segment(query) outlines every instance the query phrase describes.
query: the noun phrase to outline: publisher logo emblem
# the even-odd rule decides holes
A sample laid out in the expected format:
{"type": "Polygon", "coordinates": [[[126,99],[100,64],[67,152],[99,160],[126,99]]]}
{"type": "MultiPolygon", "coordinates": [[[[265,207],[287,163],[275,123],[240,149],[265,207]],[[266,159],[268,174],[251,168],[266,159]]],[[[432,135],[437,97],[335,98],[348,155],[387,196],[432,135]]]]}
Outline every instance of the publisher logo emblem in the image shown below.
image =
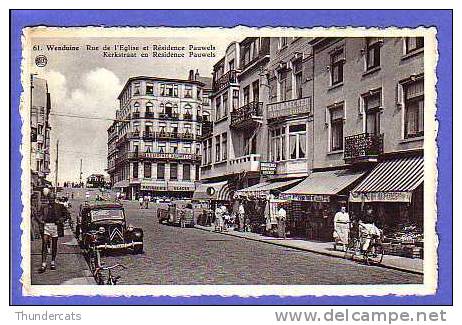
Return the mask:
{"type": "Polygon", "coordinates": [[[47,63],[47,57],[44,55],[38,55],[37,57],[36,55],[35,62],[36,66],[41,67],[45,67],[47,63]]]}

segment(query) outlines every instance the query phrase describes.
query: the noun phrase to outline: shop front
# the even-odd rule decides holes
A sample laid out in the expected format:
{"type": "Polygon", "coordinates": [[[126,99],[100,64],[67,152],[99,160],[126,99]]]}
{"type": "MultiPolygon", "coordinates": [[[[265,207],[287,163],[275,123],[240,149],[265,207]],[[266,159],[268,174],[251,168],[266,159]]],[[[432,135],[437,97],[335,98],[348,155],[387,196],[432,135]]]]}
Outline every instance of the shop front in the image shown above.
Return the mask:
{"type": "Polygon", "coordinates": [[[195,186],[193,182],[167,181],[143,181],[140,185],[138,196],[140,195],[145,196],[149,196],[154,199],[163,199],[167,198],[172,199],[184,199],[191,198],[195,189],[195,186]]]}
{"type": "Polygon", "coordinates": [[[413,156],[415,157],[396,158],[383,161],[376,165],[369,175],[352,190],[349,197],[351,211],[360,218],[371,219],[379,228],[383,229],[385,240],[385,246],[388,254],[399,255],[410,257],[423,257],[423,201],[424,161],[422,156],[413,156]]]}
{"type": "Polygon", "coordinates": [[[225,205],[229,208],[231,207],[232,193],[232,187],[228,181],[220,181],[222,182],[206,183],[202,183],[198,184],[193,194],[192,199],[194,208],[197,215],[196,222],[201,225],[211,225],[214,219],[213,212],[218,205],[225,205]]]}
{"type": "Polygon", "coordinates": [[[297,179],[271,181],[267,181],[236,191],[234,196],[234,200],[243,204],[250,228],[251,231],[259,233],[264,233],[269,235],[275,230],[277,223],[276,214],[279,206],[287,201],[278,199],[280,193],[294,186],[303,180],[299,178],[297,179]]]}
{"type": "Polygon", "coordinates": [[[287,217],[287,228],[291,237],[298,237],[310,240],[331,241],[333,232],[333,220],[335,213],[339,210],[340,206],[347,204],[349,190],[355,186],[365,174],[365,170],[357,171],[346,169],[334,170],[314,172],[300,183],[292,188],[281,193],[279,198],[290,201],[287,217]]]}

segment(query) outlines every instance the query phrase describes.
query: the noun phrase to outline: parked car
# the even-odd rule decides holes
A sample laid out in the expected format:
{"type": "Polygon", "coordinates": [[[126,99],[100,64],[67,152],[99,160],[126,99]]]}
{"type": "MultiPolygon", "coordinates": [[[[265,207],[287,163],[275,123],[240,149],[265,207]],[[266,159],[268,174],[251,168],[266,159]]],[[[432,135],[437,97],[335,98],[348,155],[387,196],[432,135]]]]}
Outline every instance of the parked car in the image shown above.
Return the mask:
{"type": "Polygon", "coordinates": [[[178,225],[183,228],[187,226],[194,226],[194,214],[192,202],[189,200],[177,200],[166,206],[164,205],[159,207],[157,211],[157,216],[159,223],[166,223],[171,224],[178,225]]]}
{"type": "Polygon", "coordinates": [[[99,251],[118,250],[131,250],[134,254],[143,253],[143,230],[140,228],[136,228],[131,225],[127,225],[124,209],[122,205],[118,203],[110,203],[102,201],[94,203],[81,205],[80,212],[77,222],[76,229],[76,235],[84,249],[88,251],[99,251]]]}

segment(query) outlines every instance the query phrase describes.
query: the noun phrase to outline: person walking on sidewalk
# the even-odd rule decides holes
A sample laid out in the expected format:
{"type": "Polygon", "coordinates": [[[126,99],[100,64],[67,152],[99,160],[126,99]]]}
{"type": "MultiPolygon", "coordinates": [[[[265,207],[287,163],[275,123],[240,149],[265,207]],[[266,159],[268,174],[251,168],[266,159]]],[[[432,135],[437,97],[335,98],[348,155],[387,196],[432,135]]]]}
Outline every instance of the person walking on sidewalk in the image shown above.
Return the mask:
{"type": "Polygon", "coordinates": [[[238,213],[239,221],[239,231],[245,231],[245,210],[242,201],[239,201],[238,213]]]}
{"type": "Polygon", "coordinates": [[[42,226],[42,263],[39,272],[42,273],[46,271],[47,265],[47,259],[48,247],[51,240],[51,254],[52,254],[50,266],[51,271],[56,269],[57,244],[58,244],[58,226],[62,225],[63,219],[63,210],[59,204],[55,202],[55,195],[52,193],[48,193],[48,204],[43,205],[40,210],[40,214],[42,226]]]}
{"type": "Polygon", "coordinates": [[[282,205],[281,205],[278,211],[277,219],[278,225],[278,237],[286,239],[286,211],[282,205]]]}
{"type": "Polygon", "coordinates": [[[334,237],[336,244],[342,245],[344,251],[348,245],[350,225],[350,219],[349,215],[346,211],[346,207],[341,205],[340,211],[337,212],[334,217],[334,237]]]}
{"type": "Polygon", "coordinates": [[[141,194],[139,197],[139,209],[142,209],[143,208],[143,204],[144,200],[143,202],[143,197],[141,194]]]}

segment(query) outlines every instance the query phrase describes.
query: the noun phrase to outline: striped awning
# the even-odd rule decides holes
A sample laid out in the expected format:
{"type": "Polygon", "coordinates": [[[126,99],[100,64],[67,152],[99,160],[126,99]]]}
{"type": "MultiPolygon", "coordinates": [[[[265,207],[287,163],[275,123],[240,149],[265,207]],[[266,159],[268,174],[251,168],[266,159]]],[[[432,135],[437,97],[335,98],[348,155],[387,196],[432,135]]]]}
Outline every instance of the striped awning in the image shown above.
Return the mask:
{"type": "Polygon", "coordinates": [[[346,169],[335,170],[320,172],[315,172],[311,174],[304,180],[300,183],[292,188],[281,193],[279,197],[283,199],[299,201],[325,202],[329,202],[332,195],[336,195],[352,184],[364,175],[365,171],[354,171],[346,169]]]}
{"type": "Polygon", "coordinates": [[[231,194],[232,190],[228,181],[221,181],[223,182],[207,183],[203,183],[199,184],[193,194],[193,200],[207,200],[226,201],[230,201],[232,197],[231,194]]]}
{"type": "Polygon", "coordinates": [[[390,159],[379,163],[366,178],[353,189],[350,194],[350,202],[411,202],[412,193],[417,187],[423,183],[424,179],[424,158],[420,156],[418,157],[410,157],[390,159]]]}
{"type": "Polygon", "coordinates": [[[267,181],[236,191],[235,196],[238,197],[263,197],[269,194],[273,191],[281,190],[286,189],[291,186],[293,186],[301,181],[301,179],[290,179],[292,180],[279,181],[271,182],[267,181]]]}

